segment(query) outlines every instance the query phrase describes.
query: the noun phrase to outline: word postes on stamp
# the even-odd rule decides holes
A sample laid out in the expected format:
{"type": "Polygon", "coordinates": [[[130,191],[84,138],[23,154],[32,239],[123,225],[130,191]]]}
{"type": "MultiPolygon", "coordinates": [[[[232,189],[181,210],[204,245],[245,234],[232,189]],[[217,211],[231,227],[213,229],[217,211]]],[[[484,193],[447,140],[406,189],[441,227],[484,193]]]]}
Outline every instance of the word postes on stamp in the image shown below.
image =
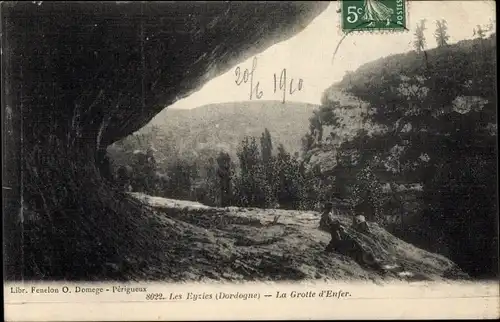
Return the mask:
{"type": "Polygon", "coordinates": [[[406,30],[406,0],[343,0],[341,3],[340,15],[341,14],[342,29],[344,32],[359,31],[378,31],[382,30],[393,31],[401,31],[406,30]]]}

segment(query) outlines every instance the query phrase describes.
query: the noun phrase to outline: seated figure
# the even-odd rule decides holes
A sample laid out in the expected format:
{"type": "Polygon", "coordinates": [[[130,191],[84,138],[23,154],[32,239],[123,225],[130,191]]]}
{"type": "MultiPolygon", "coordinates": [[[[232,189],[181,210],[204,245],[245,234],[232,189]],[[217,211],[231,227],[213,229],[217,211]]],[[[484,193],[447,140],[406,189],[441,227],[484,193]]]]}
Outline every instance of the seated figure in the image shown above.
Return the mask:
{"type": "Polygon", "coordinates": [[[324,231],[329,232],[330,230],[330,226],[332,222],[333,218],[332,220],[331,213],[333,208],[333,204],[329,202],[327,203],[326,203],[322,212],[321,219],[320,218],[319,228],[324,231]]]}
{"type": "Polygon", "coordinates": [[[343,235],[346,233],[338,220],[333,220],[335,221],[332,221],[329,227],[329,233],[331,234],[331,238],[332,238],[326,249],[326,251],[336,251],[342,253],[345,239],[343,235]]]}
{"type": "Polygon", "coordinates": [[[369,266],[375,268],[379,266],[377,261],[374,256],[370,252],[366,251],[358,241],[350,236],[349,235],[338,220],[333,220],[330,226],[331,241],[327,246],[325,250],[328,252],[336,252],[345,256],[348,256],[352,258],[361,265],[369,266]]]}
{"type": "Polygon", "coordinates": [[[370,231],[366,220],[364,215],[360,214],[361,213],[356,213],[353,218],[353,222],[352,225],[355,230],[365,233],[369,233],[370,231]]]}

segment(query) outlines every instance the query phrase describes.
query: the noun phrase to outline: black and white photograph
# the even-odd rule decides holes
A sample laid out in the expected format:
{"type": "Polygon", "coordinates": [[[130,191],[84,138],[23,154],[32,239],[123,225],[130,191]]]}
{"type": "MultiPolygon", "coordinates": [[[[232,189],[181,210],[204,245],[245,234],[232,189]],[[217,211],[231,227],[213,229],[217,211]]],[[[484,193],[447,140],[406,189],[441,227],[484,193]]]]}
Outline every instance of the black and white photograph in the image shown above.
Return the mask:
{"type": "Polygon", "coordinates": [[[276,1],[2,1],[2,195],[3,202],[4,280],[10,282],[98,282],[223,283],[326,281],[373,283],[466,282],[498,281],[498,219],[496,5],[494,1],[458,1],[348,0],[335,2],[276,1]]]}

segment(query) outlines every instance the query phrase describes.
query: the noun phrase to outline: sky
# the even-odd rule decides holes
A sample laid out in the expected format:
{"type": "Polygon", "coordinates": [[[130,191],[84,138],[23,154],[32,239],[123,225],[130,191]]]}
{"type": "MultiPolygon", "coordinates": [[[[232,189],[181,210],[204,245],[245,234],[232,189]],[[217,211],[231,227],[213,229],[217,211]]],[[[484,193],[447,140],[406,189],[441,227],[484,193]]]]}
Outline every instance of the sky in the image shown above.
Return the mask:
{"type": "Polygon", "coordinates": [[[496,22],[494,1],[466,0],[468,1],[407,1],[407,26],[410,31],[394,33],[363,33],[349,34],[342,42],[333,60],[333,54],[343,34],[340,28],[340,15],[337,11],[341,2],[333,2],[302,31],[286,41],[281,42],[237,65],[224,74],[207,82],[200,90],[176,102],[168,108],[189,109],[208,104],[238,101],[256,100],[255,93],[250,99],[250,82],[236,85],[236,67],[240,67],[241,76],[246,68],[251,70],[255,58],[257,63],[253,76],[254,85],[259,81],[259,89],[262,93],[261,100],[283,100],[283,92],[279,90],[281,72],[286,68],[286,86],[287,94],[284,100],[319,104],[324,90],[342,78],[346,71],[353,71],[363,64],[389,55],[413,50],[414,31],[416,24],[422,19],[426,19],[426,29],[425,34],[428,49],[437,46],[433,35],[435,28],[435,20],[446,19],[448,26],[449,42],[453,43],[473,37],[473,30],[479,23],[483,28],[492,21],[496,22]],[[274,73],[277,78],[277,91],[274,93],[274,73]],[[289,92],[291,80],[292,89],[293,95],[289,92]]]}

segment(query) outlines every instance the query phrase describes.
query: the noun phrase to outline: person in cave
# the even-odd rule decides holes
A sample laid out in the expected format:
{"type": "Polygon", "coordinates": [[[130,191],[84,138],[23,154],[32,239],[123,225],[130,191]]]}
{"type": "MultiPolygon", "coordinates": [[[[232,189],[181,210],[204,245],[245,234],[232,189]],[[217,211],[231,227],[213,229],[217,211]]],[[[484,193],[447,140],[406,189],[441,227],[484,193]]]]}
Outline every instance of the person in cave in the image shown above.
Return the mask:
{"type": "Polygon", "coordinates": [[[326,231],[330,231],[330,227],[332,220],[331,213],[333,209],[333,203],[329,202],[328,202],[324,204],[324,205],[320,221],[319,226],[320,229],[326,231]]]}
{"type": "Polygon", "coordinates": [[[342,224],[337,220],[332,220],[329,231],[331,235],[331,240],[324,251],[329,252],[336,252],[345,256],[348,256],[352,258],[358,263],[363,266],[378,270],[383,272],[383,268],[377,260],[374,255],[364,249],[362,245],[354,238],[348,234],[342,224]]]}
{"type": "Polygon", "coordinates": [[[340,216],[348,207],[346,209],[346,201],[342,199],[341,194],[337,192],[333,192],[330,197],[330,201],[325,203],[323,209],[319,226],[321,230],[328,232],[330,229],[330,225],[332,222],[334,217],[340,216]]]}
{"type": "Polygon", "coordinates": [[[344,240],[343,236],[345,233],[345,231],[341,224],[338,220],[335,220],[329,224],[329,232],[331,235],[331,239],[330,243],[326,246],[326,251],[329,252],[335,251],[336,252],[343,253],[344,249],[344,244],[345,238],[344,240]]]}
{"type": "Polygon", "coordinates": [[[353,218],[352,227],[356,230],[363,233],[367,234],[370,233],[370,230],[367,222],[365,217],[362,212],[355,212],[353,218]]]}

